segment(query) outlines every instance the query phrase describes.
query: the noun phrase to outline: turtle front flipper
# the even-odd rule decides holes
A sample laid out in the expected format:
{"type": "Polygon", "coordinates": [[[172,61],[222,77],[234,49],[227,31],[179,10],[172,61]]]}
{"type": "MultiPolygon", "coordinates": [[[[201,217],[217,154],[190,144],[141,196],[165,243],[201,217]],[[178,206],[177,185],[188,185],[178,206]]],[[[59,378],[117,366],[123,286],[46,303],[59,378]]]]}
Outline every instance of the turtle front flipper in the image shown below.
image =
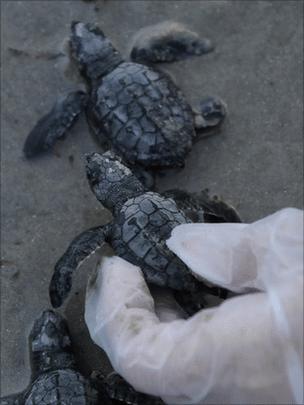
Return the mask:
{"type": "Polygon", "coordinates": [[[187,216],[194,222],[226,222],[237,223],[242,222],[236,210],[230,205],[216,197],[209,197],[208,191],[204,190],[199,193],[192,193],[177,189],[171,189],[173,190],[168,190],[162,193],[165,197],[172,198],[180,209],[184,211],[187,216]]]}
{"type": "Polygon", "coordinates": [[[26,157],[31,158],[51,148],[59,138],[63,138],[68,129],[75,123],[78,116],[84,109],[87,104],[88,100],[87,94],[81,91],[77,91],[68,94],[67,96],[58,100],[50,112],[39,120],[26,139],[23,150],[26,157]]]}
{"type": "Polygon", "coordinates": [[[80,264],[106,242],[110,233],[112,227],[111,223],[106,225],[92,228],[82,233],[75,238],[61,258],[58,261],[55,266],[54,273],[52,277],[49,290],[50,298],[53,307],[60,307],[66,298],[72,286],[72,278],[73,274],[80,264]]]}
{"type": "Polygon", "coordinates": [[[133,41],[133,46],[131,52],[131,60],[137,62],[142,63],[171,62],[185,59],[192,56],[199,56],[210,52],[215,48],[209,39],[199,38],[198,34],[189,30],[184,26],[182,24],[170,21],[166,21],[161,23],[141,29],[136,35],[133,41]]]}
{"type": "Polygon", "coordinates": [[[0,405],[23,405],[24,403],[24,399],[22,394],[15,394],[6,397],[0,398],[0,405]]]}

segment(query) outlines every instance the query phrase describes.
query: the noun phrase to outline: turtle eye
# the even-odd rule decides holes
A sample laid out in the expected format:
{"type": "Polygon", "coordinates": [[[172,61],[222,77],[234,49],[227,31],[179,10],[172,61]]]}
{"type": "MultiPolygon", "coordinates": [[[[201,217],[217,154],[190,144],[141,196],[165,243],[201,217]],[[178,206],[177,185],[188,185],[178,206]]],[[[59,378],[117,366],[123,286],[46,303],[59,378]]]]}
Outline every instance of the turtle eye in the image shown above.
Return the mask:
{"type": "Polygon", "coordinates": [[[89,181],[89,182],[92,187],[96,186],[99,182],[99,181],[98,177],[93,175],[90,173],[89,172],[87,176],[89,181]]]}
{"type": "Polygon", "coordinates": [[[45,331],[47,335],[49,338],[53,338],[57,336],[57,328],[55,326],[52,322],[48,322],[45,328],[45,331]]]}

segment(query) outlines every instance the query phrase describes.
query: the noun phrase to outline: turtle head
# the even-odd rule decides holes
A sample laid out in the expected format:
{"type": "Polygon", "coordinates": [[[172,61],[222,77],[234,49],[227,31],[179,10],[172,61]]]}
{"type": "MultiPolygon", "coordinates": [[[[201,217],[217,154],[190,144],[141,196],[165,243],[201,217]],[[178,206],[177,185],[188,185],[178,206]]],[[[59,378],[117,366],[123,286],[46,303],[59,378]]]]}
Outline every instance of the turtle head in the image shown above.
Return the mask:
{"type": "Polygon", "coordinates": [[[36,320],[32,329],[30,337],[31,341],[31,348],[33,352],[51,351],[54,350],[65,350],[71,347],[71,342],[66,322],[59,314],[51,310],[48,310],[43,312],[41,316],[36,320]]]}
{"type": "Polygon", "coordinates": [[[72,58],[77,61],[79,69],[83,76],[88,80],[93,81],[105,75],[111,71],[123,61],[121,56],[118,51],[114,48],[109,40],[98,26],[90,23],[86,24],[81,22],[72,22],[71,27],[70,45],[72,58]]]}
{"type": "Polygon", "coordinates": [[[66,321],[57,313],[51,310],[45,310],[42,314],[35,322],[31,331],[30,338],[30,347],[32,355],[33,371],[37,373],[58,368],[71,367],[74,363],[74,357],[72,353],[71,341],[66,321]]]}
{"type": "Polygon", "coordinates": [[[130,198],[135,197],[144,193],[144,186],[131,171],[131,170],[122,163],[121,159],[111,152],[107,152],[101,155],[97,153],[87,154],[86,157],[87,162],[86,167],[87,177],[93,192],[97,198],[106,208],[110,209],[113,213],[119,211],[123,204],[130,198]]]}

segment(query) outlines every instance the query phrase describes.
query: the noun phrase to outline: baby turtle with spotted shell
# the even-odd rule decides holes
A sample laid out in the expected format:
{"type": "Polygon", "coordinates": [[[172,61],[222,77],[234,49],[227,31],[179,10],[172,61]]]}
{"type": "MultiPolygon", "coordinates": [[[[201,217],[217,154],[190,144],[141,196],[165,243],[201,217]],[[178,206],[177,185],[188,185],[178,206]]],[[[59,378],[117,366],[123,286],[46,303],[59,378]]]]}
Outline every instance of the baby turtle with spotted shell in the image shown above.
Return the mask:
{"type": "MultiPolygon", "coordinates": [[[[132,172],[110,151],[102,155],[95,153],[87,155],[86,171],[91,188],[98,200],[107,208],[112,211],[114,222],[87,230],[74,239],[68,249],[57,263],[50,285],[50,296],[53,307],[57,307],[62,304],[71,288],[73,273],[83,260],[106,242],[110,244],[117,255],[138,266],[142,269],[148,283],[171,288],[177,292],[176,298],[188,313],[193,313],[204,305],[203,292],[218,294],[218,288],[209,288],[195,278],[183,262],[166,247],[166,240],[170,237],[172,229],[180,224],[191,222],[190,216],[186,216],[187,197],[189,201],[189,208],[200,206],[201,211],[208,215],[208,220],[212,222],[212,217],[217,221],[220,217],[221,222],[240,222],[239,218],[233,208],[220,201],[211,199],[204,193],[194,206],[194,197],[184,191],[181,199],[177,192],[177,201],[154,192],[145,192],[144,186],[132,172]],[[183,204],[184,210],[178,208],[179,201],[183,204]]],[[[170,196],[174,197],[175,193],[171,191],[170,196]]]]}
{"type": "MultiPolygon", "coordinates": [[[[72,58],[77,62],[79,70],[87,84],[88,94],[81,91],[76,91],[59,100],[53,109],[37,123],[25,142],[24,151],[28,158],[52,147],[56,140],[64,136],[67,130],[75,121],[80,112],[85,109],[90,126],[101,143],[105,142],[128,163],[141,168],[177,167],[182,166],[196,136],[196,129],[210,128],[220,123],[225,115],[225,107],[218,98],[208,98],[203,101],[198,112],[192,109],[181,91],[167,74],[152,67],[132,62],[126,62],[97,25],[74,22],[71,26],[70,46],[72,58]]],[[[179,29],[179,37],[174,41],[161,36],[156,46],[154,40],[150,48],[151,59],[161,51],[162,56],[161,60],[172,60],[172,53],[179,55],[179,42],[183,39],[182,53],[191,52],[201,53],[209,51],[208,44],[204,47],[197,37],[194,41],[187,31],[183,38],[179,29]],[[190,41],[192,45],[189,49],[183,45],[190,41]]],[[[132,55],[137,59],[143,52],[143,47],[135,43],[132,55]]]]}
{"type": "Polygon", "coordinates": [[[35,322],[30,335],[30,346],[32,369],[32,375],[30,384],[24,392],[6,397],[0,399],[0,405],[109,405],[126,404],[139,405],[143,404],[158,405],[163,403],[160,399],[136,392],[128,383],[115,373],[111,373],[106,377],[99,372],[93,372],[90,378],[86,378],[78,371],[66,322],[58,313],[47,309],[35,322]]]}

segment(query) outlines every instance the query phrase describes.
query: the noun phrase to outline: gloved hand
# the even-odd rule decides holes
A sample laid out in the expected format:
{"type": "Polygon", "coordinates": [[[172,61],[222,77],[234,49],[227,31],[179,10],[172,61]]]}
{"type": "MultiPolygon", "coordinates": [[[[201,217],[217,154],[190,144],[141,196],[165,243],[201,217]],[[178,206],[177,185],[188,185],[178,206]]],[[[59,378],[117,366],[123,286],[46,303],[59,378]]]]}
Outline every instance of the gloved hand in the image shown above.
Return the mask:
{"type": "Polygon", "coordinates": [[[187,224],[176,227],[167,243],[168,247],[185,262],[196,275],[233,291],[245,294],[227,300],[217,307],[203,310],[187,320],[182,319],[168,300],[156,305],[147,287],[140,269],[117,257],[105,258],[88,288],[86,300],[85,317],[92,339],[105,350],[115,370],[125,378],[136,390],[161,397],[166,403],[173,404],[233,403],[272,404],[303,403],[303,211],[287,208],[252,224],[187,224]]]}

